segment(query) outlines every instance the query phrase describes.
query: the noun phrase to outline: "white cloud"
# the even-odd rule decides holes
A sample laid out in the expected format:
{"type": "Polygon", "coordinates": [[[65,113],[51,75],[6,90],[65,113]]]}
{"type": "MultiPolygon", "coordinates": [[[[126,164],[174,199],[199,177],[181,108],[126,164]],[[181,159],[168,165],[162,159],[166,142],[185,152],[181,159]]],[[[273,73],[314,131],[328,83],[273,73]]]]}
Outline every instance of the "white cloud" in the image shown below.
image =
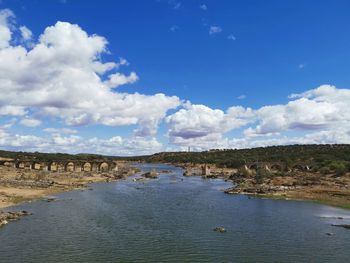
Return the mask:
{"type": "Polygon", "coordinates": [[[0,106],[0,116],[22,116],[26,114],[25,107],[21,106],[5,105],[1,106],[1,103],[0,106]]]}
{"type": "Polygon", "coordinates": [[[32,32],[25,26],[21,26],[19,29],[21,33],[22,39],[25,41],[31,40],[32,38],[32,32]]]}
{"type": "Polygon", "coordinates": [[[32,151],[49,152],[85,153],[92,153],[118,156],[135,155],[143,155],[152,153],[163,150],[163,145],[154,138],[135,137],[125,138],[119,136],[115,136],[108,139],[103,139],[95,138],[85,139],[79,136],[75,135],[62,136],[62,135],[55,133],[48,137],[42,137],[30,135],[10,134],[4,129],[0,127],[0,147],[12,150],[32,151]]]}
{"type": "Polygon", "coordinates": [[[246,98],[246,95],[243,94],[239,96],[238,95],[237,99],[242,100],[246,98]]]}
{"type": "Polygon", "coordinates": [[[210,26],[209,30],[209,34],[212,35],[220,33],[223,31],[221,27],[219,26],[210,26]]]}
{"type": "Polygon", "coordinates": [[[336,87],[328,85],[324,85],[300,94],[293,94],[288,98],[294,99],[284,105],[277,105],[265,106],[257,110],[258,121],[258,125],[254,128],[249,129],[247,132],[250,136],[278,133],[290,130],[302,130],[306,131],[331,129],[335,129],[343,126],[350,122],[350,111],[347,109],[350,104],[350,89],[337,89],[336,87]]]}
{"type": "Polygon", "coordinates": [[[8,47],[11,39],[12,33],[10,27],[12,26],[11,19],[13,19],[15,17],[13,12],[11,10],[7,9],[2,9],[4,10],[0,10],[0,49],[8,47]]]}
{"type": "Polygon", "coordinates": [[[89,35],[77,25],[64,22],[58,22],[54,25],[46,28],[37,41],[28,49],[24,46],[19,45],[15,46],[10,46],[12,28],[9,24],[8,19],[14,16],[10,10],[2,10],[0,14],[0,82],[0,115],[24,115],[34,111],[41,116],[53,116],[63,119],[69,125],[103,124],[112,126],[127,125],[141,125],[140,130],[144,128],[149,131],[148,135],[154,135],[158,124],[165,116],[167,111],[177,107],[180,103],[179,97],[170,97],[163,94],[148,95],[124,93],[113,91],[118,86],[136,82],[139,78],[134,71],[127,75],[115,71],[122,65],[129,65],[126,60],[122,59],[118,62],[102,62],[101,56],[107,49],[107,39],[97,35],[89,35]]]}
{"type": "Polygon", "coordinates": [[[202,4],[198,7],[201,7],[199,8],[205,11],[208,9],[206,4],[202,4]]]}
{"type": "Polygon", "coordinates": [[[267,105],[255,110],[238,106],[229,108],[226,112],[215,110],[203,105],[185,105],[184,108],[166,118],[169,129],[170,143],[181,146],[191,146],[197,149],[222,148],[239,148],[254,147],[281,144],[308,143],[350,143],[350,111],[348,107],[350,103],[350,89],[336,89],[338,88],[327,84],[300,94],[291,94],[289,103],[277,105],[267,105]],[[246,128],[242,134],[233,139],[225,138],[225,133],[242,128],[246,128]],[[289,132],[299,133],[299,136],[290,136],[289,132]]]}
{"type": "Polygon", "coordinates": [[[254,117],[253,111],[249,108],[246,109],[242,107],[231,107],[225,112],[218,109],[214,110],[204,105],[194,105],[188,104],[182,109],[166,118],[166,123],[168,124],[170,141],[175,144],[182,145],[190,145],[197,142],[210,141],[216,141],[222,138],[223,134],[233,129],[236,129],[242,127],[251,122],[254,117]]]}
{"type": "Polygon", "coordinates": [[[103,83],[108,87],[111,88],[115,88],[122,85],[135,83],[139,78],[138,77],[135,72],[131,72],[129,76],[119,73],[116,73],[109,75],[109,79],[103,83]]]}
{"type": "Polygon", "coordinates": [[[41,125],[41,121],[36,119],[30,118],[25,118],[21,120],[20,123],[21,124],[28,127],[36,127],[41,125]]]}

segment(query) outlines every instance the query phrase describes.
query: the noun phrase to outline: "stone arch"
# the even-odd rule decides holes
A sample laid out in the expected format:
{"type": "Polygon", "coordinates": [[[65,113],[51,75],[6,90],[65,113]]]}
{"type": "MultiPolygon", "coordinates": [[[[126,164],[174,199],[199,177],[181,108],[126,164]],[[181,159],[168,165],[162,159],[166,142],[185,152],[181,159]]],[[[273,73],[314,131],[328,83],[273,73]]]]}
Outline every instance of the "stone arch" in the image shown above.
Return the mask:
{"type": "Polygon", "coordinates": [[[36,170],[41,170],[42,169],[42,165],[38,162],[35,161],[31,163],[31,169],[36,170]]]}
{"type": "Polygon", "coordinates": [[[81,170],[84,171],[92,171],[92,164],[89,162],[83,162],[81,166],[81,170]]]}
{"type": "Polygon", "coordinates": [[[25,169],[26,168],[26,164],[27,163],[23,162],[20,161],[16,163],[16,168],[21,169],[25,169]]]}
{"type": "Polygon", "coordinates": [[[109,164],[106,162],[101,162],[98,167],[99,169],[99,171],[104,172],[110,171],[109,170],[109,164]]]}
{"type": "Polygon", "coordinates": [[[8,167],[13,167],[14,163],[13,165],[13,162],[7,161],[5,161],[1,164],[8,167]]]}
{"type": "Polygon", "coordinates": [[[57,172],[59,167],[57,162],[50,162],[48,165],[48,170],[50,171],[57,172]]]}
{"type": "Polygon", "coordinates": [[[74,172],[75,170],[75,166],[74,162],[70,162],[72,161],[68,162],[65,164],[65,171],[70,172],[74,172]]]}

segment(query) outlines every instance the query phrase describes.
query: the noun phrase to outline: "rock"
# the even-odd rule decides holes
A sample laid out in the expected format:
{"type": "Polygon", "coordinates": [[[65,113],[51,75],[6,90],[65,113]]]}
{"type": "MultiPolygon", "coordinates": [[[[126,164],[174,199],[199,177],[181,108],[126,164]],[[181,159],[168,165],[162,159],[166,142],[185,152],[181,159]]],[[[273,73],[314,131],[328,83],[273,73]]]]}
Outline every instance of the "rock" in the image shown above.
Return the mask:
{"type": "Polygon", "coordinates": [[[350,224],[332,224],[332,226],[345,228],[346,229],[350,229],[350,224]]]}
{"type": "Polygon", "coordinates": [[[8,221],[7,220],[4,220],[0,221],[0,227],[4,226],[4,225],[8,224],[8,221]]]}
{"type": "Polygon", "coordinates": [[[223,227],[215,227],[213,230],[217,232],[224,233],[226,232],[226,229],[223,227]]]}
{"type": "Polygon", "coordinates": [[[142,175],[143,176],[147,178],[154,179],[158,178],[158,176],[157,172],[153,171],[149,172],[147,172],[142,175]]]}
{"type": "Polygon", "coordinates": [[[333,235],[333,233],[327,232],[326,235],[331,236],[333,235]]]}
{"type": "Polygon", "coordinates": [[[0,227],[5,225],[9,223],[11,221],[15,221],[20,219],[20,217],[30,215],[32,214],[24,210],[23,211],[15,212],[1,212],[0,210],[0,227]]]}

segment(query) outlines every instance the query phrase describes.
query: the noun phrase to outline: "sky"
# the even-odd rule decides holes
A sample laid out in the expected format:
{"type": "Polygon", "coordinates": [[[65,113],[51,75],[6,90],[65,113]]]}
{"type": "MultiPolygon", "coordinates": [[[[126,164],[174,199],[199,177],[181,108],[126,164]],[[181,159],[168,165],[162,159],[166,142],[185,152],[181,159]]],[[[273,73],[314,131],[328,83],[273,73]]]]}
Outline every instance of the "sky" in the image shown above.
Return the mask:
{"type": "Polygon", "coordinates": [[[74,0],[0,0],[0,150],[82,153],[95,153],[120,156],[149,154],[164,151],[199,150],[256,147],[274,145],[301,144],[350,143],[350,2],[345,0],[324,1],[281,0],[143,0],[96,1],[74,0]]]}

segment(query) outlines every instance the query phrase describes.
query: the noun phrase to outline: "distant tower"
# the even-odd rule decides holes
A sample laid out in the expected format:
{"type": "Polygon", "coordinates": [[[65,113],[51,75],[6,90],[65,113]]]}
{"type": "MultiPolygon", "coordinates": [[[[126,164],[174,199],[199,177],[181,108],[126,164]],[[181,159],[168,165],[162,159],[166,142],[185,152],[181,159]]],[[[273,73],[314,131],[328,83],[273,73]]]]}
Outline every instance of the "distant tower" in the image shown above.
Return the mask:
{"type": "Polygon", "coordinates": [[[188,152],[191,152],[191,149],[189,145],[188,148],[188,152]]]}

